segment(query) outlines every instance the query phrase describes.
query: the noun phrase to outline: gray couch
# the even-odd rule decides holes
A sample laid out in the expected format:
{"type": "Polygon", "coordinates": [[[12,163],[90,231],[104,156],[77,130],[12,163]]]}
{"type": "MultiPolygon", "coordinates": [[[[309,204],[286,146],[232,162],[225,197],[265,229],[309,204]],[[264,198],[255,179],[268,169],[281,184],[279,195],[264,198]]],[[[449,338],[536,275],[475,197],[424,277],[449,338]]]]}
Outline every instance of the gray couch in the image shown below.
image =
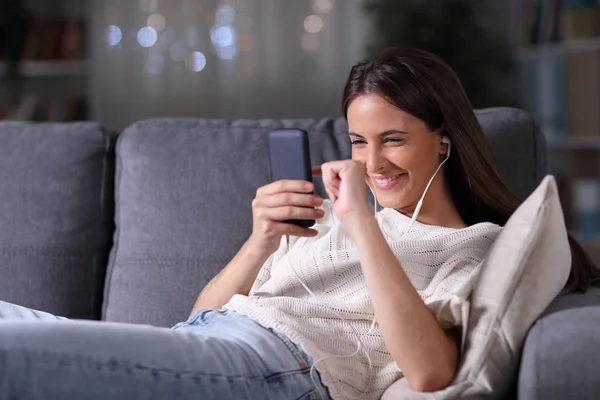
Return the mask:
{"type": "MultiPolygon", "coordinates": [[[[351,156],[345,120],[332,118],[319,120],[240,120],[160,119],[138,122],[118,135],[93,123],[47,124],[0,122],[0,299],[72,318],[98,319],[169,327],[186,318],[199,291],[233,256],[251,232],[251,202],[257,188],[269,181],[267,133],[278,127],[302,127],[309,132],[313,164],[351,156]]],[[[600,290],[594,289],[584,295],[574,294],[559,297],[528,334],[514,394],[524,399],[590,399],[600,397],[600,290]]],[[[547,172],[547,143],[529,114],[516,109],[500,108],[476,111],[506,180],[519,196],[526,197],[547,172]]]]}

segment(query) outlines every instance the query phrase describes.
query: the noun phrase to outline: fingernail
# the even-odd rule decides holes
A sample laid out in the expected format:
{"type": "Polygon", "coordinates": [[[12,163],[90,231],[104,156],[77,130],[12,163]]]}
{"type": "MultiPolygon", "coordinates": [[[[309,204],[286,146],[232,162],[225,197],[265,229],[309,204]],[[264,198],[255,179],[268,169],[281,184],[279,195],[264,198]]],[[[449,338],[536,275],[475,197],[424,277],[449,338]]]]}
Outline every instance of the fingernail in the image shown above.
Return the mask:
{"type": "Polygon", "coordinates": [[[323,199],[319,197],[315,197],[314,200],[314,204],[319,205],[321,205],[323,201],[323,199]]]}
{"type": "Polygon", "coordinates": [[[306,189],[311,189],[313,188],[313,184],[311,183],[306,183],[305,186],[306,189]]]}

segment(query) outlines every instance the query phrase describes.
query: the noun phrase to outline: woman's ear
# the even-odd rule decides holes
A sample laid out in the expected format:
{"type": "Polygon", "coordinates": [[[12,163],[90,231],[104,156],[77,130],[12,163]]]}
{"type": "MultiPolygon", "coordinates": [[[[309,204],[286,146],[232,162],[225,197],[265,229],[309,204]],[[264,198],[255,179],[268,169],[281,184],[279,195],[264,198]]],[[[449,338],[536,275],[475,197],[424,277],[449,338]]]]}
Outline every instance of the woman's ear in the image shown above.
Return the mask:
{"type": "Polygon", "coordinates": [[[438,132],[440,136],[440,142],[439,153],[440,155],[444,155],[449,157],[450,149],[451,151],[451,140],[447,132],[446,128],[446,124],[444,123],[438,130],[438,132]]]}

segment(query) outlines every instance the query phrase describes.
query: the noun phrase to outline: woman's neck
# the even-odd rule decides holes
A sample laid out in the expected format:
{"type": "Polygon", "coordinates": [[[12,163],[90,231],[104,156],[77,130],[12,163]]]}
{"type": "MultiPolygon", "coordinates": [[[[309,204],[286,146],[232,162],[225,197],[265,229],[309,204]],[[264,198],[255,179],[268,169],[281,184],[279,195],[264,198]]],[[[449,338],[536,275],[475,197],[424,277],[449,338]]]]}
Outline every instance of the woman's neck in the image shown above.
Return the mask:
{"type": "MultiPolygon", "coordinates": [[[[463,220],[453,202],[450,192],[446,188],[441,175],[439,181],[432,184],[424,198],[422,207],[417,217],[417,221],[428,225],[432,225],[458,229],[467,227],[467,225],[463,220]]],[[[412,217],[412,212],[407,216],[412,217]]]]}

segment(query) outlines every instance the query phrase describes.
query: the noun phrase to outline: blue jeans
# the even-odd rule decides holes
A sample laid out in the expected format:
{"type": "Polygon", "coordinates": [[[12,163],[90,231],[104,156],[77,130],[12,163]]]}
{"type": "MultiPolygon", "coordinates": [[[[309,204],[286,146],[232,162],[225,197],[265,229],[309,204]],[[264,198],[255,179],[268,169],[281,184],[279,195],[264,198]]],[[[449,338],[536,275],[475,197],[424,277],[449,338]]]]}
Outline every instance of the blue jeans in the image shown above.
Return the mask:
{"type": "Polygon", "coordinates": [[[0,301],[0,400],[9,399],[103,399],[296,399],[329,398],[315,371],[316,388],[310,376],[311,358],[284,336],[263,327],[247,317],[225,310],[199,310],[187,320],[169,329],[149,326],[95,321],[69,320],[0,301]]]}

